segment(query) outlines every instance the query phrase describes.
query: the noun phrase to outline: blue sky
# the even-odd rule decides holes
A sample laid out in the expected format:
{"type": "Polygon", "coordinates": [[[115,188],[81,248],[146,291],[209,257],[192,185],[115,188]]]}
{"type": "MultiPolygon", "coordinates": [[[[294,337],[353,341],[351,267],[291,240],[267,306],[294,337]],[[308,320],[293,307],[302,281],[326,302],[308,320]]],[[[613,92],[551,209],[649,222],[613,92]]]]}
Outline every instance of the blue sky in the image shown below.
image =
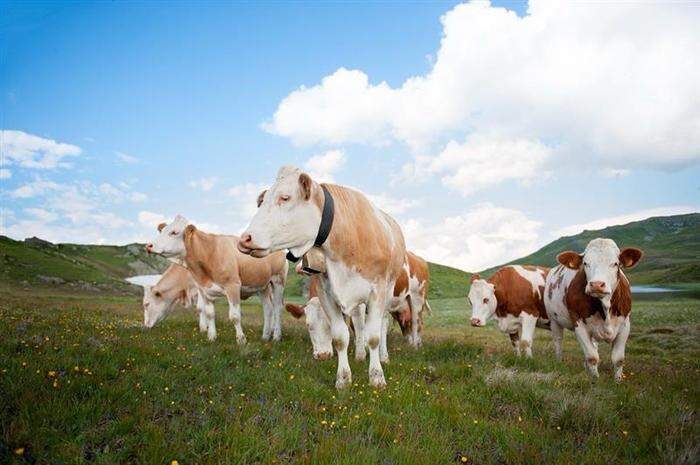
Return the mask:
{"type": "Polygon", "coordinates": [[[691,45],[699,9],[680,4],[658,11],[655,6],[595,5],[566,6],[542,0],[530,2],[500,2],[459,5],[455,2],[365,3],[186,3],[123,2],[55,3],[2,2],[0,17],[0,128],[2,132],[2,233],[18,238],[36,235],[55,241],[114,243],[148,240],[156,223],[180,213],[212,231],[236,233],[248,223],[259,190],[272,182],[279,165],[301,165],[319,178],[359,188],[400,220],[410,247],[433,260],[474,271],[532,251],[561,234],[650,216],[699,210],[700,168],[699,66],[691,45]]]}

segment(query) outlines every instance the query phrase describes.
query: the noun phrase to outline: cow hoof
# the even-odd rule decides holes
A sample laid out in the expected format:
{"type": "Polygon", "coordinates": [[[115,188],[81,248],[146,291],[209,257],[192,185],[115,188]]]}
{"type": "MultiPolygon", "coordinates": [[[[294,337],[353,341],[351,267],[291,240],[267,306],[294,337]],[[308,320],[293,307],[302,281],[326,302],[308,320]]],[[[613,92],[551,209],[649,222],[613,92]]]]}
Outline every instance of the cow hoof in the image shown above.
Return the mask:
{"type": "Polygon", "coordinates": [[[205,333],[209,330],[208,329],[206,325],[201,325],[200,324],[199,329],[201,333],[205,333]]]}
{"type": "Polygon", "coordinates": [[[270,339],[270,335],[267,335],[263,334],[262,337],[262,341],[268,342],[270,339]]]}
{"type": "Polygon", "coordinates": [[[347,389],[351,385],[352,381],[351,377],[351,373],[348,369],[348,371],[339,372],[337,377],[336,384],[336,389],[341,390],[347,389]]]}
{"type": "Polygon", "coordinates": [[[387,355],[380,357],[380,362],[383,364],[388,364],[389,362],[389,356],[387,355]]]}
{"type": "Polygon", "coordinates": [[[236,336],[236,340],[238,345],[241,346],[245,345],[247,342],[246,336],[245,335],[241,333],[241,334],[236,336]]]}
{"type": "Polygon", "coordinates": [[[215,341],[216,339],[216,333],[208,333],[207,338],[210,341],[215,341]]]}
{"type": "Polygon", "coordinates": [[[382,389],[386,387],[386,382],[382,370],[378,369],[370,369],[369,376],[370,381],[370,385],[378,389],[382,389]]]}
{"type": "Polygon", "coordinates": [[[277,335],[273,336],[273,342],[280,342],[281,340],[281,335],[277,335]]]}

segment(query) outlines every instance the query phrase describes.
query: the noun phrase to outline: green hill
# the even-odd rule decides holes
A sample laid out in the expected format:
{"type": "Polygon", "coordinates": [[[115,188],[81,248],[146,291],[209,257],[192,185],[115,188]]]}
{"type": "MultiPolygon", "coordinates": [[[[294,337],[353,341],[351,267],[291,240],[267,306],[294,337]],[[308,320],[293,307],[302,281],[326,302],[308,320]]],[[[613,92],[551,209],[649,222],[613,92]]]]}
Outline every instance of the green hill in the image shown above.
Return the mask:
{"type": "MultiPolygon", "coordinates": [[[[138,288],[125,282],[124,278],[136,275],[161,273],[168,267],[168,261],[160,257],[146,254],[142,244],[131,244],[123,246],[65,244],[55,244],[36,238],[17,241],[0,235],[0,276],[3,287],[18,288],[41,287],[90,292],[103,292],[121,294],[136,294],[140,292],[138,288]]],[[[431,280],[429,296],[433,298],[446,297],[458,297],[463,295],[470,275],[460,270],[436,264],[430,263],[431,280]]],[[[303,280],[291,267],[285,293],[287,297],[301,297],[304,285],[303,280]]]]}
{"type": "MultiPolygon", "coordinates": [[[[590,240],[599,237],[612,238],[621,248],[631,246],[641,248],[645,254],[639,265],[627,273],[635,284],[683,284],[700,282],[700,213],[689,214],[663,217],[657,217],[592,231],[586,230],[579,234],[558,239],[532,254],[513,261],[507,264],[531,264],[553,266],[556,262],[556,255],[562,251],[571,250],[582,252],[590,240]]],[[[500,267],[495,267],[482,272],[486,277],[500,267]]]]}

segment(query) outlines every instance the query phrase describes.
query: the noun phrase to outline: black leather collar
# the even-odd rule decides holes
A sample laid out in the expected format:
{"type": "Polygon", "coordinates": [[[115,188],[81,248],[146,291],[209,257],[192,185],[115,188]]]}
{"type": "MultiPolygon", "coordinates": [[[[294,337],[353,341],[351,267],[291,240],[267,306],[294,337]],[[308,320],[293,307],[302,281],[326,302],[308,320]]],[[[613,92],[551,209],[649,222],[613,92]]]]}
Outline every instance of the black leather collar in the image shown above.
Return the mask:
{"type": "MultiPolygon", "coordinates": [[[[318,232],[314,242],[314,246],[320,246],[324,244],[330,233],[334,217],[334,200],[327,188],[323,185],[321,185],[324,193],[324,203],[321,221],[318,232]]],[[[286,254],[287,259],[295,263],[299,261],[300,257],[294,256],[291,251],[286,254]]]]}

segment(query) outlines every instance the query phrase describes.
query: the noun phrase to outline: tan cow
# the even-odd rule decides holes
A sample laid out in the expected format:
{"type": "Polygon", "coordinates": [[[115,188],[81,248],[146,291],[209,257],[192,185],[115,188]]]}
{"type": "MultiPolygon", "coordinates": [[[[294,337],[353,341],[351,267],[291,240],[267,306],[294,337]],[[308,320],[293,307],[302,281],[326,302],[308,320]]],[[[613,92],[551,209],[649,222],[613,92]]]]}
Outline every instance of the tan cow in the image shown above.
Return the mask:
{"type": "Polygon", "coordinates": [[[199,321],[200,329],[203,333],[207,331],[207,321],[203,309],[203,303],[196,284],[190,273],[183,266],[172,263],[154,286],[144,286],[143,308],[144,312],[144,327],[151,328],[163,319],[176,304],[189,308],[196,305],[199,321]]]}
{"type": "Polygon", "coordinates": [[[526,357],[532,357],[532,345],[536,327],[549,328],[549,323],[543,300],[545,280],[550,268],[523,265],[512,265],[501,268],[488,280],[482,279],[478,274],[474,274],[471,279],[471,285],[468,296],[472,309],[471,325],[477,327],[484,327],[488,320],[495,317],[498,321],[498,327],[503,332],[509,334],[516,355],[520,355],[521,348],[525,351],[526,357]]]}
{"type": "Polygon", "coordinates": [[[216,337],[214,301],[217,297],[225,296],[229,304],[229,318],[234,322],[238,344],[246,344],[246,339],[241,324],[241,315],[240,302],[255,294],[260,295],[264,313],[263,340],[269,340],[271,336],[277,342],[281,337],[281,312],[288,265],[282,252],[259,259],[238,252],[238,236],[209,234],[199,230],[179,214],[172,223],[158,225],[159,236],[145,247],[148,252],[160,254],[185,266],[192,275],[203,298],[208,326],[208,338],[213,341],[216,337]]]}
{"type": "Polygon", "coordinates": [[[400,227],[389,215],[373,206],[363,194],[348,188],[331,184],[317,184],[309,175],[294,167],[282,167],[273,186],[263,194],[260,207],[238,243],[242,252],[262,257],[272,252],[287,249],[292,257],[301,257],[316,244],[325,257],[326,271],[321,277],[320,302],[330,321],[333,340],[338,356],[336,387],[340,389],[348,387],[352,380],[348,358],[349,330],[343,315],[350,315],[355,308],[362,304],[367,305],[366,332],[370,355],[369,376],[371,386],[382,387],[386,385],[379,354],[383,315],[405,261],[405,243],[400,227]]]}

